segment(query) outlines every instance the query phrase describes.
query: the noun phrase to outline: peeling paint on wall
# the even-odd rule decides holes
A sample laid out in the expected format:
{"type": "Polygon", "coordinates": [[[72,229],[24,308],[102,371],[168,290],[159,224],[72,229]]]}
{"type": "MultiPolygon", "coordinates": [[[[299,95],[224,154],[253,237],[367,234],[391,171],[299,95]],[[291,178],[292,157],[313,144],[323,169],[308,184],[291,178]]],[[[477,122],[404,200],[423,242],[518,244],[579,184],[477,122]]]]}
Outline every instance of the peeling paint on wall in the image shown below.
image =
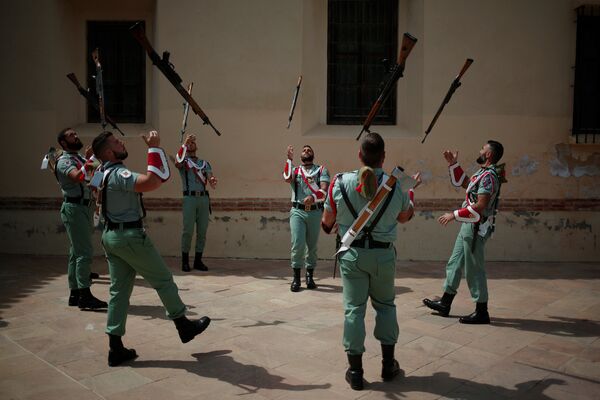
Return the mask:
{"type": "Polygon", "coordinates": [[[512,176],[526,176],[531,175],[537,171],[539,165],[539,161],[531,160],[528,155],[524,155],[512,169],[512,176]]]}
{"type": "Polygon", "coordinates": [[[425,220],[435,219],[435,216],[434,216],[432,211],[420,211],[419,214],[419,216],[424,217],[425,220]]]}
{"type": "Polygon", "coordinates": [[[554,176],[566,178],[573,176],[577,178],[584,176],[600,176],[600,153],[597,152],[574,156],[573,154],[571,145],[563,143],[555,145],[556,153],[556,158],[549,160],[550,169],[550,173],[554,176]]]}
{"type": "Polygon", "coordinates": [[[272,222],[279,223],[283,223],[287,225],[289,223],[289,219],[287,218],[280,218],[272,217],[266,218],[268,217],[261,216],[260,221],[260,225],[259,229],[261,230],[265,230],[267,226],[268,223],[274,223],[272,222]]]}

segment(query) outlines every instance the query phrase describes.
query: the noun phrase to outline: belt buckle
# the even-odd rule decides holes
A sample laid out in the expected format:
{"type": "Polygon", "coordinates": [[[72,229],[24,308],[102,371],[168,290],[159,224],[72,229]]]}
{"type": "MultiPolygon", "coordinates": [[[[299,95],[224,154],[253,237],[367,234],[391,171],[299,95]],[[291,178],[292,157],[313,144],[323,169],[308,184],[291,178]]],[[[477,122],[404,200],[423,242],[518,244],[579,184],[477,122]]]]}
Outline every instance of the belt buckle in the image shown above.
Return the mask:
{"type": "Polygon", "coordinates": [[[306,212],[311,211],[311,206],[306,204],[304,206],[306,212]]]}

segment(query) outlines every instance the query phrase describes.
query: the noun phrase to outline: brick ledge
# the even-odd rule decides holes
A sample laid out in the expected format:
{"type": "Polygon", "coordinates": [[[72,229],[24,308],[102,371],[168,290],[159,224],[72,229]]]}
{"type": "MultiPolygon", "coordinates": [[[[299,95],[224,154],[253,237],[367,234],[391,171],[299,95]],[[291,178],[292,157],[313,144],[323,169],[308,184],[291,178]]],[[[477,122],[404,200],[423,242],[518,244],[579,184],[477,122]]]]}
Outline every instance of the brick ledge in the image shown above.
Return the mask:
{"type": "MultiPolygon", "coordinates": [[[[500,206],[500,211],[600,211],[600,199],[508,199],[502,199],[500,206]]],[[[287,212],[290,208],[290,202],[288,198],[267,199],[263,198],[215,198],[210,201],[214,211],[252,211],[275,212],[287,212]]],[[[59,210],[63,199],[55,197],[0,197],[0,210],[59,210]]],[[[417,211],[441,211],[454,209],[460,205],[462,199],[456,198],[449,199],[445,198],[439,199],[417,199],[417,211]]],[[[148,198],[143,201],[147,210],[181,211],[181,198],[148,198]]]]}

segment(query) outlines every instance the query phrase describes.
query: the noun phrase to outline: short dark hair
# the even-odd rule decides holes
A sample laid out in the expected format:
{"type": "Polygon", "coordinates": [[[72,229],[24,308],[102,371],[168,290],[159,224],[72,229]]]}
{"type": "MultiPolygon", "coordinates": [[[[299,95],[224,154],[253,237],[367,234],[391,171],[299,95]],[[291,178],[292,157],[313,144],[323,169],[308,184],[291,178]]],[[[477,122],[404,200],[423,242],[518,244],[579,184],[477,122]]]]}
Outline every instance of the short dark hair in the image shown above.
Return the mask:
{"type": "Polygon", "coordinates": [[[487,142],[492,152],[492,156],[491,159],[492,163],[496,163],[499,162],[503,155],[504,150],[503,146],[500,142],[492,140],[490,140],[487,142]]]}
{"type": "Polygon", "coordinates": [[[66,127],[59,132],[57,136],[57,142],[63,147],[61,143],[61,141],[65,141],[66,133],[68,131],[73,129],[70,127],[66,127]]]}
{"type": "Polygon", "coordinates": [[[96,157],[97,158],[101,159],[100,155],[106,147],[108,138],[113,135],[113,133],[109,131],[105,131],[101,133],[93,140],[92,145],[93,152],[96,157]]]}
{"type": "Polygon", "coordinates": [[[305,145],[301,148],[303,149],[307,147],[309,148],[314,152],[313,148],[309,145],[305,145]]]}
{"type": "Polygon", "coordinates": [[[364,138],[361,143],[361,147],[360,148],[362,156],[362,162],[367,166],[374,168],[378,167],[384,155],[385,148],[385,144],[383,138],[379,134],[374,132],[369,132],[364,138]]]}

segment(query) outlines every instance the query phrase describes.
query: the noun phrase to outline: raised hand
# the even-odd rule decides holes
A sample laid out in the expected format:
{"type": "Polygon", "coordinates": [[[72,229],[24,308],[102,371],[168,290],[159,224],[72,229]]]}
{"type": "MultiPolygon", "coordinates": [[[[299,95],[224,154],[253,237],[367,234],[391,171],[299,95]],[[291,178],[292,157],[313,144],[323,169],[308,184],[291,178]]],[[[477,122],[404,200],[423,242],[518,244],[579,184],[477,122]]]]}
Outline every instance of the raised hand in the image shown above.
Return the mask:
{"type": "Polygon", "coordinates": [[[287,157],[289,160],[293,160],[293,152],[294,152],[292,144],[287,147],[287,157]]]}
{"type": "Polygon", "coordinates": [[[417,188],[422,182],[421,176],[421,172],[419,171],[413,175],[412,176],[412,177],[416,182],[414,186],[413,185],[413,189],[417,188]]]}
{"type": "Polygon", "coordinates": [[[454,152],[453,152],[449,150],[445,150],[443,153],[443,155],[445,159],[448,163],[448,165],[452,165],[458,161],[458,151],[454,152]]]}
{"type": "Polygon", "coordinates": [[[218,182],[217,178],[213,176],[210,176],[208,180],[208,182],[210,185],[212,189],[216,189],[216,186],[218,182]]]}
{"type": "Polygon", "coordinates": [[[93,150],[91,146],[87,146],[85,150],[85,157],[86,159],[90,159],[91,158],[93,154],[93,150]]]}
{"type": "Polygon", "coordinates": [[[455,219],[455,217],[453,213],[446,213],[444,214],[438,218],[438,221],[441,225],[446,226],[447,224],[455,219]]]}
{"type": "Polygon", "coordinates": [[[184,145],[189,146],[192,141],[193,143],[196,139],[195,135],[191,134],[189,136],[188,134],[184,142],[184,145]]]}
{"type": "Polygon", "coordinates": [[[157,131],[154,130],[147,133],[149,134],[146,135],[142,135],[142,138],[149,148],[150,147],[160,147],[160,139],[159,135],[157,131]]]}

